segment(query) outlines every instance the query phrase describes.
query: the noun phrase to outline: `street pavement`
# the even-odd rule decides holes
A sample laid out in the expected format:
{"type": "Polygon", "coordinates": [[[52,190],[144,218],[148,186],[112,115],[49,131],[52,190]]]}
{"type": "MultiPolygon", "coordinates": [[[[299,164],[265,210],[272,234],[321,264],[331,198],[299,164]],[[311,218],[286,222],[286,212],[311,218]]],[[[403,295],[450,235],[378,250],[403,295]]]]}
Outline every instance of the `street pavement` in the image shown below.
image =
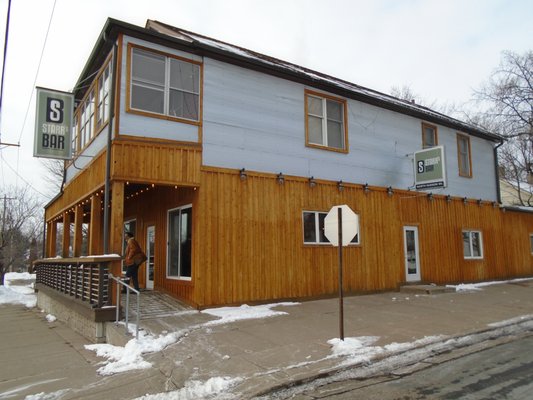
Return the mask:
{"type": "Polygon", "coordinates": [[[240,378],[226,398],[274,398],[280,389],[364,368],[373,364],[405,369],[419,362],[414,355],[426,346],[433,353],[448,353],[451,347],[483,346],[507,337],[533,334],[533,280],[487,286],[475,291],[429,294],[390,292],[344,298],[344,333],[346,338],[373,336],[379,338],[371,346],[385,346],[398,343],[416,343],[401,350],[380,352],[374,359],[351,363],[341,357],[334,357],[328,340],[339,337],[339,299],[328,299],[303,302],[298,305],[274,307],[288,314],[273,317],[238,321],[219,325],[205,325],[215,318],[193,310],[176,312],[140,321],[144,330],[156,336],[174,331],[183,332],[181,338],[161,351],[143,355],[144,359],[153,364],[152,368],[120,373],[105,377],[98,375],[97,370],[104,360],[83,347],[88,341],[73,332],[60,321],[47,322],[43,313],[20,306],[0,305],[0,399],[19,398],[40,393],[55,393],[57,399],[130,399],[150,394],[179,390],[192,381],[205,382],[214,377],[240,378]],[[414,354],[412,358],[395,358],[397,364],[386,361],[399,353],[414,354]],[[463,340],[473,336],[478,340],[463,340]]]}

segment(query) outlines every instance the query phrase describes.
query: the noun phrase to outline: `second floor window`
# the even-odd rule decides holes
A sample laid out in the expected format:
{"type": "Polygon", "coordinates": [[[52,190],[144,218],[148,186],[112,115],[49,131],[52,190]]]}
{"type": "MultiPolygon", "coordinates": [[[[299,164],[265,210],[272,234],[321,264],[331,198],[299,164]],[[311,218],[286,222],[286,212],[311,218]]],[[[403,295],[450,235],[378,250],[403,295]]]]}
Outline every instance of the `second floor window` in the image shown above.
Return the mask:
{"type": "Polygon", "coordinates": [[[346,103],[344,100],[322,95],[312,92],[306,92],[305,98],[306,104],[306,144],[310,146],[316,146],[325,147],[332,150],[347,151],[347,143],[345,123],[344,124],[346,103]]]}
{"type": "Polygon", "coordinates": [[[195,63],[157,53],[150,52],[139,48],[133,48],[131,62],[131,91],[130,104],[132,109],[193,121],[199,121],[200,85],[200,66],[195,63]]]}
{"type": "Polygon", "coordinates": [[[470,141],[469,137],[464,135],[458,134],[457,137],[458,155],[459,175],[465,177],[472,177],[471,164],[471,160],[470,141]]]}
{"type": "Polygon", "coordinates": [[[422,123],[422,148],[427,148],[437,146],[438,144],[437,127],[426,123],[422,123]]]}

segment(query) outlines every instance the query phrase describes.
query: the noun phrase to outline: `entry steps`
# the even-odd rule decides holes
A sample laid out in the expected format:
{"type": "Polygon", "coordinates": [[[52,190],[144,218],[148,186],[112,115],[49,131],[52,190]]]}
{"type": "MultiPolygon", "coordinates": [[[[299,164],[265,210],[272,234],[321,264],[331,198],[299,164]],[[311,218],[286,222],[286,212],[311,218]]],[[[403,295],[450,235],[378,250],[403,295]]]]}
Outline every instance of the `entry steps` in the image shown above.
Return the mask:
{"type": "Polygon", "coordinates": [[[455,289],[451,287],[441,286],[436,285],[432,284],[414,284],[410,285],[405,285],[400,287],[400,293],[419,294],[424,294],[429,295],[455,292],[455,289]]]}

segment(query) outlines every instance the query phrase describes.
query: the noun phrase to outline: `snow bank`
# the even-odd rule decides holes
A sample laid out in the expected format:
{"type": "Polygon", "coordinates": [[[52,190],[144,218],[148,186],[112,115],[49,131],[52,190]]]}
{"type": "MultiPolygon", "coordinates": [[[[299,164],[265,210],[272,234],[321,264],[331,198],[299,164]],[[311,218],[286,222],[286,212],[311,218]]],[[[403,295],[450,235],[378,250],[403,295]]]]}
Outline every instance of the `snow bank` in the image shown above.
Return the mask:
{"type": "Polygon", "coordinates": [[[463,291],[477,291],[484,290],[481,288],[488,286],[496,285],[500,284],[513,283],[532,280],[531,278],[518,278],[518,279],[499,281],[484,282],[467,284],[451,285],[446,285],[446,287],[453,288],[458,292],[463,291]]]}
{"type": "Polygon", "coordinates": [[[224,307],[211,309],[207,309],[200,312],[221,318],[218,320],[210,321],[205,324],[207,326],[224,324],[241,320],[252,319],[257,319],[289,314],[282,311],[273,311],[272,308],[279,306],[293,306],[301,303],[289,302],[285,302],[283,303],[279,303],[254,306],[243,305],[239,307],[224,307]]]}
{"type": "Polygon", "coordinates": [[[0,304],[21,304],[29,308],[35,307],[37,303],[37,299],[33,287],[35,280],[35,275],[27,273],[6,273],[4,277],[4,285],[0,287],[0,304]]]}
{"type": "Polygon", "coordinates": [[[143,396],[136,399],[137,400],[185,400],[214,398],[219,399],[232,399],[234,396],[222,393],[244,380],[241,378],[217,377],[213,377],[204,382],[195,380],[188,381],[183,388],[176,391],[143,396]]]}

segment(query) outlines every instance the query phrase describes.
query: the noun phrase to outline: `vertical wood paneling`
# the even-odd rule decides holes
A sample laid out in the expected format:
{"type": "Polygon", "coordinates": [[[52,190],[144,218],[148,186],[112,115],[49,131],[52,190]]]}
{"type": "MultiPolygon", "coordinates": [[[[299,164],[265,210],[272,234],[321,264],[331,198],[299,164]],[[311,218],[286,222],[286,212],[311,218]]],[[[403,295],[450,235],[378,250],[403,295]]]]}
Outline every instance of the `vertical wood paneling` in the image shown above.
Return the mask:
{"type": "Polygon", "coordinates": [[[424,193],[397,191],[390,197],[383,188],[374,188],[366,195],[360,186],[348,185],[341,193],[334,182],[321,182],[311,189],[306,180],[287,178],[283,186],[276,182],[275,175],[249,174],[245,181],[241,181],[236,171],[207,168],[202,172],[201,193],[199,201],[200,214],[197,227],[200,244],[199,264],[195,266],[202,277],[201,289],[196,281],[195,303],[202,306],[288,298],[311,297],[336,294],[337,289],[337,249],[330,246],[311,246],[303,244],[302,210],[327,211],[335,204],[347,204],[360,215],[361,245],[345,247],[345,291],[354,292],[396,289],[405,279],[403,240],[403,225],[416,225],[419,229],[419,238],[422,280],[429,283],[467,282],[533,274],[532,258],[529,252],[528,229],[533,232],[533,217],[526,214],[506,213],[488,203],[479,205],[474,200],[466,204],[456,198],[449,202],[442,196],[436,196],[430,201],[424,193]],[[483,236],[484,256],[483,260],[465,260],[463,254],[462,229],[480,230],[483,236]],[[504,244],[504,239],[513,241],[511,245],[504,244]]]}

